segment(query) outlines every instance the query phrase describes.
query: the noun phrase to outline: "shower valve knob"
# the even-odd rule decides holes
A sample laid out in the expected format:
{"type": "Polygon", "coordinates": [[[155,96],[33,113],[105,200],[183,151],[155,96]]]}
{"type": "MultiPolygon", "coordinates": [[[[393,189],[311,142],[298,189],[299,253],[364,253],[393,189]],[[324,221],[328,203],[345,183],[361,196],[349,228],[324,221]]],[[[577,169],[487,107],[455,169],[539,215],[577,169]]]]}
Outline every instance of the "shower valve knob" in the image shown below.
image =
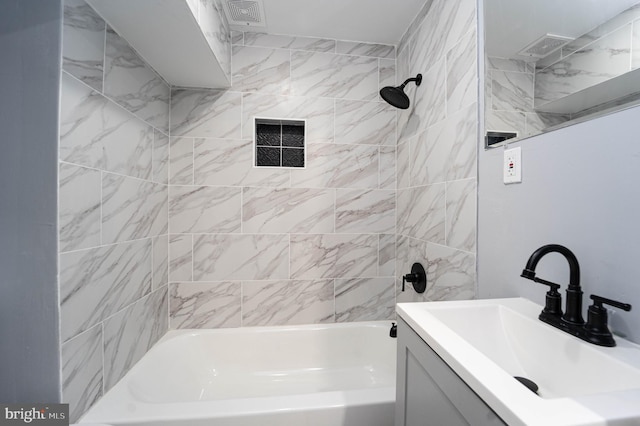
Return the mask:
{"type": "Polygon", "coordinates": [[[424,267],[419,263],[414,263],[412,266],[411,273],[403,276],[402,291],[405,291],[405,286],[406,282],[412,283],[414,290],[418,293],[423,293],[426,289],[427,280],[426,279],[426,273],[424,267]]]}

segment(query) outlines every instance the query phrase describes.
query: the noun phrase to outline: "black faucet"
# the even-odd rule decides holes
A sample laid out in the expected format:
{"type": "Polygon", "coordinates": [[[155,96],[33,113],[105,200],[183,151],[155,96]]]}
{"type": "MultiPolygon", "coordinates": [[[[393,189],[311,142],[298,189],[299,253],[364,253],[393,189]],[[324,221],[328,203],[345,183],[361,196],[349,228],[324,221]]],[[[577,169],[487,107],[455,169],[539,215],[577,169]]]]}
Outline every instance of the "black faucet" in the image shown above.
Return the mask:
{"type": "Polygon", "coordinates": [[[540,320],[586,341],[602,346],[615,346],[615,342],[607,326],[607,311],[602,305],[607,304],[627,311],[631,310],[631,305],[592,295],[591,299],[595,302],[588,309],[588,320],[586,324],[582,316],[582,297],[583,293],[580,284],[580,273],[579,266],[576,256],[566,247],[556,244],[550,244],[539,248],[529,258],[521,276],[550,287],[546,295],[545,307],[539,316],[540,320]],[[536,277],[535,269],[542,257],[551,252],[561,253],[569,263],[570,271],[569,285],[566,291],[567,296],[566,309],[563,315],[561,307],[561,295],[558,291],[560,285],[536,277]]]}

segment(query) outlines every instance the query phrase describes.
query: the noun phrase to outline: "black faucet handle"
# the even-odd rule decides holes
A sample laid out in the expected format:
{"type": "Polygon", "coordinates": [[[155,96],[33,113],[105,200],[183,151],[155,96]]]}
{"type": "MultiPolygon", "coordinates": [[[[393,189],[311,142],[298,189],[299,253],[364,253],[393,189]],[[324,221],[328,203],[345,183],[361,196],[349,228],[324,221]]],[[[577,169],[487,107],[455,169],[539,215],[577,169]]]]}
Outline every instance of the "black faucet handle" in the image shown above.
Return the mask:
{"type": "Polygon", "coordinates": [[[593,306],[599,308],[604,309],[602,305],[604,304],[612,306],[623,310],[628,312],[632,309],[631,305],[626,303],[615,301],[610,299],[595,295],[591,295],[589,299],[593,300],[593,306]]]}
{"type": "Polygon", "coordinates": [[[542,284],[550,287],[549,293],[554,294],[559,294],[558,290],[561,286],[558,284],[535,277],[533,280],[534,282],[542,284]]]}
{"type": "Polygon", "coordinates": [[[405,291],[405,286],[406,282],[412,283],[414,290],[418,293],[423,293],[426,289],[427,281],[426,272],[424,268],[421,264],[416,262],[412,266],[411,273],[403,276],[402,291],[405,291]]]}
{"type": "Polygon", "coordinates": [[[603,307],[603,303],[627,311],[631,311],[631,305],[629,304],[616,301],[595,295],[590,296],[594,303],[588,309],[588,313],[587,322],[584,327],[586,332],[585,340],[598,345],[603,346],[612,347],[616,345],[615,341],[608,327],[608,315],[607,310],[603,307]]]}
{"type": "Polygon", "coordinates": [[[525,269],[521,276],[543,285],[550,287],[549,291],[546,293],[545,306],[541,314],[541,319],[544,321],[550,321],[554,318],[559,318],[563,314],[561,306],[562,304],[562,299],[560,294],[558,291],[561,286],[558,284],[542,279],[536,277],[533,271],[525,269]]]}

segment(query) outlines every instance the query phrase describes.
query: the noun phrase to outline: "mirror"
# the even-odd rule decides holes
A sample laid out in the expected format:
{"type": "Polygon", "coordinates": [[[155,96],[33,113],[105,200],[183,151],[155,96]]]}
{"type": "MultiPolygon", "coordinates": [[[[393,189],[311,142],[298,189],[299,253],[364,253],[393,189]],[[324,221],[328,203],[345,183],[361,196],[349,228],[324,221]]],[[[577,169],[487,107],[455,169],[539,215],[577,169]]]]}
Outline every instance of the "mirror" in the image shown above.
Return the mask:
{"type": "Polygon", "coordinates": [[[522,139],[606,114],[640,103],[640,0],[484,0],[485,24],[485,120],[486,140],[498,144],[505,140],[509,142],[522,139]]]}

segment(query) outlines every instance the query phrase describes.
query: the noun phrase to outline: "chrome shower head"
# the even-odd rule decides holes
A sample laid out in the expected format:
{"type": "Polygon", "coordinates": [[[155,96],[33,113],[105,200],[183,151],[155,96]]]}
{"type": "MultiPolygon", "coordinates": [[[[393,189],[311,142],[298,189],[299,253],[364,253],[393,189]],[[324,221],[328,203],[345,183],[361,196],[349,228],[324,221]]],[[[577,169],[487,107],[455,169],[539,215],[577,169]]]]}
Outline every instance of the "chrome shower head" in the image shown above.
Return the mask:
{"type": "Polygon", "coordinates": [[[395,87],[388,86],[381,89],[380,92],[381,97],[388,103],[393,106],[400,109],[409,109],[410,101],[407,95],[405,94],[404,89],[407,84],[412,81],[416,82],[416,86],[420,86],[422,79],[422,74],[418,74],[415,78],[410,78],[405,81],[402,85],[395,87]]]}

